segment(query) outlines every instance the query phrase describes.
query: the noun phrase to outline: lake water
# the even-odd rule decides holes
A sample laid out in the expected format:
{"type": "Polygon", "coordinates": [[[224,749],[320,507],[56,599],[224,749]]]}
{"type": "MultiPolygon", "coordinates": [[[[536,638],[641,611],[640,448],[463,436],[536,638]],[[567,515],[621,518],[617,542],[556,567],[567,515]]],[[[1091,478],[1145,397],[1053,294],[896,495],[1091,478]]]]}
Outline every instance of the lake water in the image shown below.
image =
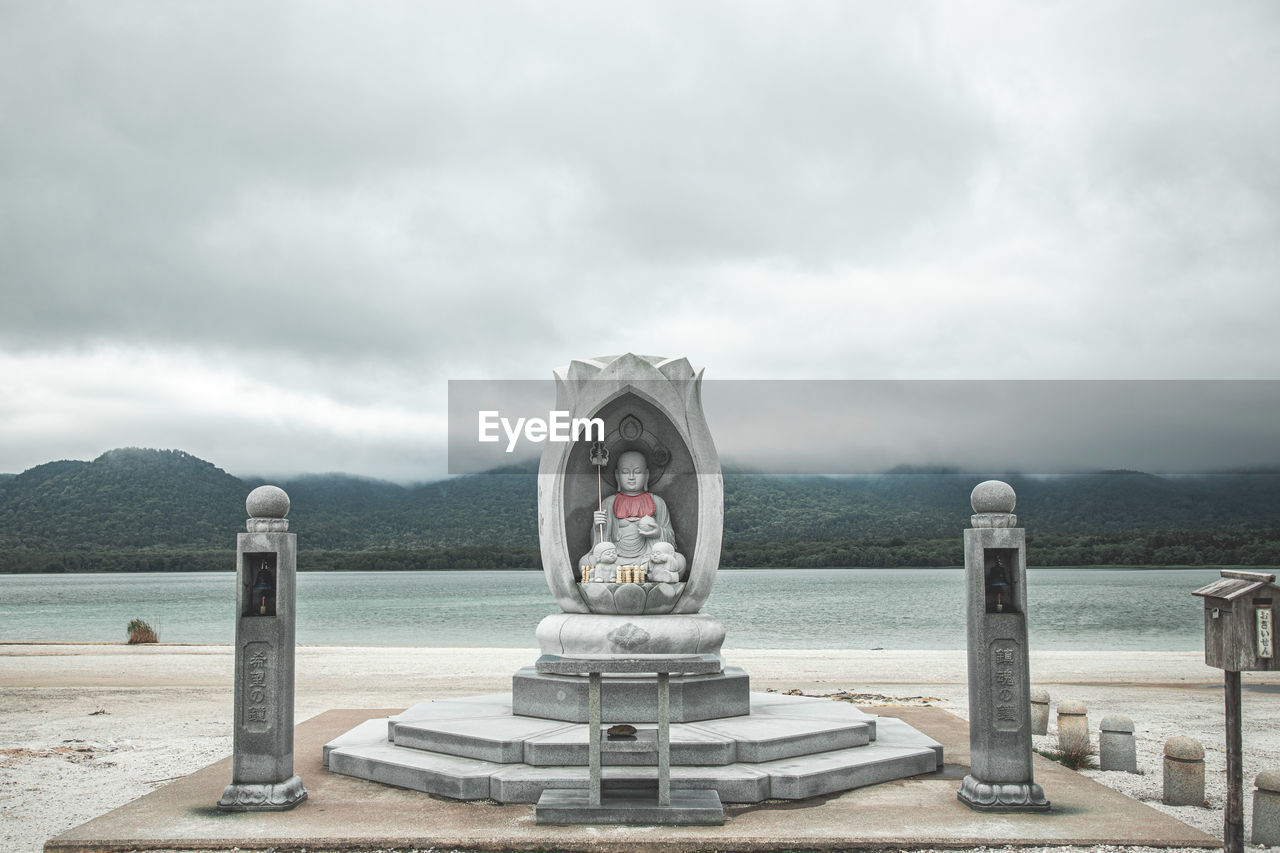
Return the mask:
{"type": "MultiPolygon", "coordinates": [[[[965,646],[963,569],[774,569],[721,571],[705,609],[726,624],[726,648],[959,649],[965,646]]],[[[540,571],[303,573],[298,576],[297,641],[303,644],[394,646],[535,647],[534,630],[540,619],[558,610],[540,571]]],[[[233,572],[42,575],[0,575],[0,641],[123,641],[128,621],[141,617],[157,628],[163,643],[229,644],[234,638],[234,576],[233,572]]],[[[1218,577],[1218,570],[1030,569],[1028,583],[1030,644],[1033,649],[1197,650],[1203,648],[1202,604],[1191,592],[1218,577]]]]}

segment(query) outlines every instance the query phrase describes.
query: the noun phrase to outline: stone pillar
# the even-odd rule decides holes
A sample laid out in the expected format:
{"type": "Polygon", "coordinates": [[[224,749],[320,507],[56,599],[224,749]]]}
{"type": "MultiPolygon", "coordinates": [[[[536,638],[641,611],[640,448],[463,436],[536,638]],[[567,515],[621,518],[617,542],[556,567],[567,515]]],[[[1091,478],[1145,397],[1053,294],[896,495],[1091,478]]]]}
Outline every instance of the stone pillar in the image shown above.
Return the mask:
{"type": "Polygon", "coordinates": [[[1088,754],[1091,750],[1091,744],[1085,703],[1077,700],[1065,700],[1058,703],[1057,737],[1059,750],[1065,753],[1088,754]]]}
{"type": "Polygon", "coordinates": [[[1031,729],[1033,735],[1046,735],[1048,726],[1050,695],[1045,688],[1032,688],[1030,692],[1030,709],[1031,729]]]}
{"type": "Polygon", "coordinates": [[[1205,801],[1204,748],[1195,740],[1185,736],[1175,736],[1166,742],[1164,750],[1163,775],[1163,802],[1168,805],[1186,805],[1203,806],[1205,801]]]}
{"type": "Polygon", "coordinates": [[[1115,714],[1104,717],[1100,724],[1099,749],[1099,765],[1101,770],[1116,770],[1137,774],[1136,744],[1133,721],[1128,716],[1115,714]]]}
{"type": "Polygon", "coordinates": [[[237,536],[236,651],[234,681],[233,778],[217,805],[228,811],[289,810],[308,797],[301,780],[293,771],[296,535],[287,532],[288,495],[276,486],[262,486],[252,491],[246,501],[248,531],[237,536]]]}
{"type": "Polygon", "coordinates": [[[981,483],[972,491],[972,528],[964,531],[967,610],[968,683],[970,710],[970,770],[956,796],[972,809],[987,811],[1046,811],[1050,806],[1041,787],[1033,781],[1026,613],[1025,535],[1012,512],[1017,500],[1014,491],[1008,484],[994,480],[981,483]]]}
{"type": "Polygon", "coordinates": [[[1268,770],[1258,774],[1255,781],[1256,788],[1253,799],[1252,845],[1280,846],[1280,771],[1268,770]]]}

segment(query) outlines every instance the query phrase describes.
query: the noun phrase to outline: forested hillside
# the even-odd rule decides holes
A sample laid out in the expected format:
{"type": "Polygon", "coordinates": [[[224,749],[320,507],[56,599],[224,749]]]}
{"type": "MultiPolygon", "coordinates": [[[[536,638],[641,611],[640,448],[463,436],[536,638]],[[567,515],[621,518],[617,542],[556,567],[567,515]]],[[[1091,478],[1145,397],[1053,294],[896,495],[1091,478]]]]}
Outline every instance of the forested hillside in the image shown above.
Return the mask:
{"type": "MultiPolygon", "coordinates": [[[[243,499],[262,479],[241,479],[181,450],[113,449],[92,461],[52,461],[14,476],[0,476],[0,571],[167,570],[226,569],[244,520],[243,499]]],[[[1027,529],[1031,562],[1040,565],[1280,565],[1280,472],[1238,472],[1182,477],[1116,471],[1048,478],[1001,474],[1018,492],[1017,514],[1027,529]]],[[[893,471],[884,475],[834,478],[762,475],[730,468],[726,473],[724,566],[897,566],[956,565],[961,561],[960,532],[968,523],[968,494],[985,476],[945,469],[893,471]]],[[[292,496],[291,530],[299,534],[304,569],[429,569],[526,568],[538,566],[536,484],[531,467],[410,486],[344,475],[311,475],[277,481],[292,496]]]]}

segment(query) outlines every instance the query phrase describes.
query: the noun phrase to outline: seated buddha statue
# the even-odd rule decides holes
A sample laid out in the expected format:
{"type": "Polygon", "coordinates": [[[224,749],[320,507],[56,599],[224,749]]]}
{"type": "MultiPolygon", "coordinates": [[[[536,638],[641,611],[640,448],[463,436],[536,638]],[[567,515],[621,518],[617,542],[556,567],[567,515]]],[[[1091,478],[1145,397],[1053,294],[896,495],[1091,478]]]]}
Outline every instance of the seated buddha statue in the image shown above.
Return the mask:
{"type": "MultiPolygon", "coordinates": [[[[617,553],[617,566],[636,565],[646,567],[647,580],[655,582],[674,582],[681,579],[687,567],[686,558],[675,550],[675,536],[666,502],[661,497],[647,491],[649,471],[646,457],[640,451],[630,450],[619,455],[614,474],[618,491],[604,499],[601,508],[593,514],[593,540],[613,543],[617,553]]],[[[591,565],[594,550],[579,560],[579,565],[591,565]]]]}

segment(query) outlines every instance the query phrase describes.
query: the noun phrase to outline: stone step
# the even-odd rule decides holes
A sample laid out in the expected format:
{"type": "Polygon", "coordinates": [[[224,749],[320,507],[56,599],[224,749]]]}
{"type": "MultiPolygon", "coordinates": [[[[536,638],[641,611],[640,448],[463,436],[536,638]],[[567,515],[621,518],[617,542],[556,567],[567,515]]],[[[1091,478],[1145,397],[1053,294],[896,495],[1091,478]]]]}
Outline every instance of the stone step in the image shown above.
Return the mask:
{"type": "MultiPolygon", "coordinates": [[[[735,763],[753,763],[817,752],[865,745],[870,741],[873,727],[865,722],[836,722],[776,716],[765,721],[751,717],[738,717],[692,724],[671,724],[671,760],[673,766],[719,766],[735,763]]],[[[585,765],[588,760],[588,726],[572,726],[552,733],[532,738],[525,744],[524,763],[536,766],[566,766],[585,765]]],[[[612,754],[606,751],[602,755],[603,764],[628,765],[652,765],[657,762],[653,754],[612,754]]]]}
{"type": "Polygon", "coordinates": [[[366,721],[325,744],[322,751],[322,765],[328,768],[330,755],[333,750],[349,746],[355,746],[376,745],[387,741],[387,728],[386,721],[382,718],[375,718],[366,721]]]}
{"type": "Polygon", "coordinates": [[[759,763],[823,752],[866,746],[871,741],[873,729],[868,723],[860,721],[834,721],[827,719],[754,714],[749,716],[704,721],[691,726],[722,737],[732,738],[735,743],[735,760],[740,763],[759,763]]]}
{"type": "Polygon", "coordinates": [[[769,774],[771,797],[777,799],[802,799],[937,771],[937,760],[934,751],[927,747],[908,747],[886,746],[878,743],[868,746],[814,754],[750,765],[769,774]]]}
{"type": "MultiPolygon", "coordinates": [[[[933,771],[942,766],[942,745],[899,720],[871,716],[848,704],[813,698],[752,694],[751,716],[672,725],[673,789],[713,789],[724,802],[749,803],[771,798],[799,799],[933,771]]],[[[326,744],[323,755],[332,772],[464,800],[492,798],[501,802],[536,803],[543,790],[587,787],[587,726],[510,714],[510,695],[422,703],[394,717],[369,720],[326,744]],[[433,745],[455,750],[451,753],[425,748],[433,745]]],[[[651,753],[605,752],[603,778],[614,781],[657,781],[651,753]]]]}
{"type": "MultiPolygon", "coordinates": [[[[756,764],[734,764],[715,766],[681,766],[672,768],[672,789],[714,789],[724,802],[749,803],[772,799],[801,799],[934,771],[937,765],[934,751],[928,747],[898,747],[876,744],[756,764]]],[[[537,767],[526,764],[502,764],[395,746],[385,743],[336,747],[330,752],[329,765],[331,772],[464,800],[492,799],[506,803],[536,803],[544,789],[587,788],[587,767],[537,767]]],[[[604,766],[601,776],[607,781],[651,781],[656,784],[656,767],[604,766]]]]}
{"type": "Polygon", "coordinates": [[[510,715],[502,717],[470,718],[405,723],[400,721],[393,725],[393,742],[400,747],[436,752],[500,763],[518,763],[524,761],[525,743],[528,739],[543,735],[550,735],[569,727],[566,723],[537,718],[510,715]]]}
{"type": "Polygon", "coordinates": [[[714,790],[672,790],[668,806],[658,806],[655,795],[637,793],[629,790],[602,791],[599,805],[591,805],[588,791],[581,789],[546,789],[540,797],[535,808],[536,823],[543,825],[637,825],[644,826],[667,825],[724,825],[724,813],[721,801],[714,790]]]}
{"type": "Polygon", "coordinates": [[[805,717],[836,721],[866,722],[871,728],[871,740],[876,740],[876,724],[880,718],[875,715],[865,712],[849,702],[834,700],[822,697],[809,697],[770,693],[751,693],[750,716],[757,718],[770,716],[805,717]]]}
{"type": "MultiPolygon", "coordinates": [[[[671,767],[671,785],[673,790],[713,789],[723,802],[752,803],[770,798],[769,775],[748,765],[731,764],[712,767],[671,767]]],[[[503,803],[536,803],[545,789],[588,789],[588,771],[586,767],[537,767],[524,764],[504,766],[493,775],[490,797],[503,803]]],[[[606,782],[644,782],[657,785],[657,767],[625,767],[611,766],[602,768],[602,779],[606,782]]]]}
{"type": "Polygon", "coordinates": [[[462,800],[479,800],[489,798],[493,773],[506,765],[418,750],[400,748],[384,739],[381,743],[338,747],[331,750],[329,756],[329,771],[339,774],[462,800]]]}
{"type": "MultiPolygon", "coordinates": [[[[672,766],[721,766],[734,763],[735,745],[733,739],[685,724],[671,724],[670,754],[672,766]]],[[[588,762],[589,725],[572,725],[556,732],[532,738],[525,743],[524,763],[539,767],[562,766],[585,766],[588,762]]],[[[656,752],[632,753],[608,750],[607,746],[601,751],[603,765],[625,766],[652,765],[656,763],[656,752]]],[[[652,741],[656,750],[656,730],[642,729],[638,736],[646,742],[652,741]]]]}
{"type": "Polygon", "coordinates": [[[917,730],[901,720],[894,718],[879,718],[877,745],[909,749],[929,749],[935,754],[935,769],[940,770],[944,764],[943,747],[941,743],[917,730]]]}
{"type": "Polygon", "coordinates": [[[417,703],[400,713],[386,718],[387,737],[394,741],[394,731],[397,724],[440,720],[471,719],[510,716],[512,712],[511,693],[464,697],[456,697],[440,700],[417,703]]]}
{"type": "MultiPolygon", "coordinates": [[[[874,728],[866,721],[794,717],[771,714],[671,725],[671,759],[673,765],[715,765],[769,761],[812,753],[867,745],[874,728]]],[[[564,766],[587,765],[589,726],[511,715],[501,717],[442,719],[412,722],[395,721],[391,726],[391,738],[397,746],[501,763],[526,763],[537,766],[564,766]]],[[[656,749],[610,750],[606,740],[601,762],[611,765],[656,765],[656,749]]],[[[656,740],[656,733],[645,729],[637,746],[656,740]]]]}

